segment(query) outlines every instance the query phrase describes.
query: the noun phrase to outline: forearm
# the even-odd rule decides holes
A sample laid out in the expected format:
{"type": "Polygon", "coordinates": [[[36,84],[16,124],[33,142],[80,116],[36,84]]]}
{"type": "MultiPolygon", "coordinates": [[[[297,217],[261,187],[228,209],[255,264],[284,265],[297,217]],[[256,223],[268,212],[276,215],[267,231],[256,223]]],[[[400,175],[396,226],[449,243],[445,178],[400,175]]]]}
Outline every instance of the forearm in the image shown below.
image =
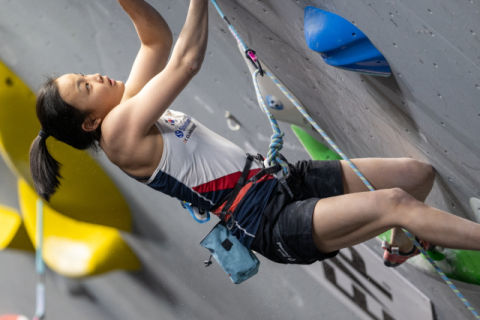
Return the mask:
{"type": "Polygon", "coordinates": [[[162,45],[171,47],[173,39],[171,31],[168,25],[161,15],[150,5],[143,0],[117,0],[118,2],[130,17],[136,29],[142,44],[147,46],[156,45],[162,45]]]}
{"type": "Polygon", "coordinates": [[[208,0],[191,0],[185,24],[179,36],[172,53],[172,60],[181,61],[191,64],[194,69],[198,69],[203,61],[207,45],[208,39],[208,0]]]}

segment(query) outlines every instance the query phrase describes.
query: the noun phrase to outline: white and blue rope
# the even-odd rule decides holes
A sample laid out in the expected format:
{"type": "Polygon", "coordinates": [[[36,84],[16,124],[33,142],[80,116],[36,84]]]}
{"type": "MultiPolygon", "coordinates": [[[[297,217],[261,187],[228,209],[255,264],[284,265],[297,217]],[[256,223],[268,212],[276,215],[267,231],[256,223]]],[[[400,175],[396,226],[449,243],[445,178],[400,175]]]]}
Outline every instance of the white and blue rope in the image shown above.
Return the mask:
{"type": "MultiPolygon", "coordinates": [[[[308,114],[304,108],[297,101],[283,86],[274,75],[269,72],[265,72],[283,93],[295,106],[309,122],[322,136],[329,144],[349,165],[360,178],[368,188],[371,191],[376,191],[359,170],[320,127],[308,114]]],[[[268,159],[270,162],[270,157],[276,155],[276,152],[281,149],[283,133],[279,129],[276,119],[272,116],[267,107],[258,85],[257,77],[260,71],[257,69],[253,75],[253,80],[257,96],[271,123],[274,134],[272,137],[268,159]]],[[[424,256],[432,265],[437,272],[455,293],[458,297],[472,313],[476,319],[480,319],[480,316],[451,281],[416,240],[414,236],[408,231],[404,229],[403,230],[409,238],[424,256]]],[[[247,51],[248,49],[243,41],[221,10],[215,0],[211,0],[219,13],[228,25],[231,32],[239,44],[247,51]]],[[[281,160],[278,157],[276,161],[281,160]]],[[[283,169],[283,164],[279,162],[281,164],[283,169]]]]}
{"type": "Polygon", "coordinates": [[[271,142],[269,146],[269,151],[267,155],[268,162],[272,167],[276,163],[280,164],[285,175],[289,174],[288,173],[288,164],[279,158],[279,152],[283,147],[283,139],[284,133],[280,129],[276,120],[270,112],[262,95],[259,88],[257,77],[260,71],[257,69],[253,74],[253,81],[257,97],[260,103],[268,117],[270,121],[271,126],[274,133],[271,137],[271,142]]]}
{"type": "Polygon", "coordinates": [[[43,247],[43,226],[44,222],[43,215],[43,200],[39,198],[36,203],[36,254],[35,261],[37,277],[36,294],[36,308],[35,315],[33,320],[40,320],[44,318],[45,312],[46,298],[45,275],[45,266],[42,255],[43,247]]]}
{"type": "Polygon", "coordinates": [[[246,51],[249,49],[248,48],[244,42],[238,34],[234,27],[230,24],[229,20],[227,19],[225,15],[220,8],[217,3],[216,0],[211,0],[211,1],[217,10],[219,14],[222,18],[227,24],[232,34],[240,45],[241,45],[244,51],[246,51]]]}

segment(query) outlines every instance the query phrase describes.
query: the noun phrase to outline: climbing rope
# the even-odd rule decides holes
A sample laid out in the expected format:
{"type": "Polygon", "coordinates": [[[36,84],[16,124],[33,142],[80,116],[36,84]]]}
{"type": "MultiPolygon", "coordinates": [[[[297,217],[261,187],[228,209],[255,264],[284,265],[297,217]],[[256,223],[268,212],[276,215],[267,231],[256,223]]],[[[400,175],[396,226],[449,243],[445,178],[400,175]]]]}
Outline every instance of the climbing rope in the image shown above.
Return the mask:
{"type": "Polygon", "coordinates": [[[260,101],[261,101],[265,111],[270,120],[273,132],[267,156],[267,166],[273,166],[278,163],[281,167],[283,171],[283,177],[288,176],[289,170],[288,164],[280,158],[280,151],[283,147],[283,139],[284,133],[280,129],[276,120],[270,113],[258,88],[258,85],[256,81],[256,76],[259,72],[263,76],[264,72],[258,59],[255,52],[247,47],[245,43],[238,34],[235,28],[231,24],[220,8],[215,0],[210,0],[213,4],[222,18],[227,24],[229,29],[245,53],[248,60],[250,60],[257,69],[254,75],[254,82],[256,85],[256,91],[260,101]]]}
{"type": "MultiPolygon", "coordinates": [[[[260,62],[254,51],[247,48],[245,44],[219,7],[216,0],[211,0],[222,18],[228,25],[229,29],[239,44],[244,50],[248,58],[253,62],[257,69],[253,74],[253,80],[256,94],[271,123],[274,133],[270,147],[269,157],[267,157],[268,161],[282,160],[278,158],[274,158],[270,160],[270,154],[275,157],[283,144],[283,134],[279,128],[275,118],[270,113],[259,88],[257,77],[259,73],[263,76],[264,72],[273,81],[282,92],[295,106],[309,122],[322,136],[329,144],[349,165],[365,184],[371,192],[376,190],[373,187],[358,169],[312,118],[308,114],[306,111],[290,93],[283,86],[274,75],[261,69],[260,62]]],[[[407,230],[402,229],[408,237],[430,263],[441,277],[449,286],[475,317],[476,319],[480,319],[480,316],[451,281],[416,240],[414,236],[407,230]]],[[[279,162],[283,167],[282,162],[279,162]]]]}
{"type": "Polygon", "coordinates": [[[37,275],[36,296],[36,308],[35,315],[33,320],[43,320],[45,313],[45,303],[46,305],[45,296],[45,265],[42,257],[43,239],[43,201],[39,198],[36,203],[36,210],[37,208],[36,217],[36,256],[35,262],[37,275]]]}
{"type": "MultiPolygon", "coordinates": [[[[257,79],[257,77],[260,72],[261,71],[257,69],[253,74],[253,81],[255,89],[258,99],[262,106],[270,121],[272,129],[274,133],[271,138],[271,142],[269,146],[269,151],[267,155],[267,160],[270,166],[276,163],[280,164],[286,176],[288,173],[288,164],[279,157],[279,152],[283,147],[283,139],[284,133],[280,129],[276,120],[269,110],[260,91],[257,79]]],[[[268,76],[272,74],[265,72],[268,76]]]]}

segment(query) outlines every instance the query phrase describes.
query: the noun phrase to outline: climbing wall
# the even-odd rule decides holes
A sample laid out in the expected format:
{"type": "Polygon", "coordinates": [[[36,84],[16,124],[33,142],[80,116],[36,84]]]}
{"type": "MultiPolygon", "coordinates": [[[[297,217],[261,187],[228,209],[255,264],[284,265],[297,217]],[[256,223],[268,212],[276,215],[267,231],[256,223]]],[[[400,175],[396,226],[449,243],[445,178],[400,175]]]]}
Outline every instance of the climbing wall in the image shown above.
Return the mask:
{"type": "Polygon", "coordinates": [[[476,1],[454,2],[418,1],[258,1],[224,1],[224,11],[242,35],[248,39],[249,45],[257,51],[267,65],[274,69],[284,82],[305,104],[313,117],[333,138],[350,157],[409,157],[426,161],[434,165],[438,173],[436,188],[428,201],[442,209],[472,220],[476,218],[469,206],[470,197],[479,197],[480,115],[480,53],[480,3],[476,1]],[[308,4],[337,14],[350,21],[363,31],[384,55],[392,68],[393,75],[388,78],[371,77],[342,70],[326,65],[319,54],[307,49],[303,35],[303,10],[308,4]]]}
{"type": "MultiPolygon", "coordinates": [[[[349,157],[410,157],[431,163],[438,172],[435,187],[427,203],[471,220],[476,218],[467,202],[472,197],[480,198],[480,128],[480,41],[480,1],[368,1],[325,0],[319,1],[261,0],[217,0],[220,6],[250,48],[256,50],[261,59],[302,102],[312,116],[349,157]],[[303,11],[308,4],[341,15],[361,29],[384,55],[392,69],[392,77],[380,78],[352,73],[326,65],[320,55],[306,47],[303,32],[303,11]]],[[[264,260],[257,280],[234,287],[219,269],[205,270],[202,262],[209,256],[197,245],[210,226],[196,226],[176,202],[140,187],[111,166],[99,155],[97,159],[121,190],[133,213],[134,233],[124,236],[144,266],[140,273],[119,272],[84,281],[68,280],[49,272],[51,296],[47,306],[52,319],[61,319],[65,311],[56,302],[70,306],[71,319],[81,318],[84,309],[96,319],[158,318],[160,311],[166,319],[265,319],[273,318],[380,319],[386,314],[395,319],[402,319],[402,313],[392,311],[410,307],[397,302],[415,293],[424,304],[414,307],[435,319],[468,319],[469,314],[444,284],[407,266],[401,267],[395,281],[402,290],[388,289],[384,286],[393,276],[379,275],[378,261],[368,270],[379,254],[375,242],[364,248],[347,251],[335,262],[315,265],[308,269],[275,265],[264,260]],[[375,298],[376,291],[365,284],[374,275],[380,277],[373,282],[383,286],[388,302],[375,298]],[[352,251],[372,255],[371,262],[351,267],[352,251]],[[336,270],[336,277],[318,277],[326,270],[336,270]],[[218,292],[222,292],[222,301],[218,301],[218,292]]],[[[126,80],[139,43],[131,22],[114,0],[80,2],[53,0],[37,1],[7,0],[0,3],[0,59],[35,91],[46,74],[71,72],[92,73],[100,72],[115,79],[126,80]]],[[[202,71],[171,107],[186,112],[250,152],[265,152],[271,133],[267,120],[257,105],[249,73],[226,26],[211,6],[209,48],[202,71]],[[240,125],[240,130],[232,132],[224,116],[228,110],[240,125]]],[[[33,310],[33,265],[29,255],[8,251],[0,253],[0,293],[0,312],[33,310]]],[[[177,38],[186,15],[188,0],[151,0],[152,4],[163,14],[177,38]]],[[[10,171],[2,164],[1,202],[15,208],[16,187],[10,171]]],[[[282,126],[287,135],[284,154],[292,161],[308,157],[287,126],[282,126]]],[[[467,298],[479,309],[478,289],[465,286],[467,298]]]]}

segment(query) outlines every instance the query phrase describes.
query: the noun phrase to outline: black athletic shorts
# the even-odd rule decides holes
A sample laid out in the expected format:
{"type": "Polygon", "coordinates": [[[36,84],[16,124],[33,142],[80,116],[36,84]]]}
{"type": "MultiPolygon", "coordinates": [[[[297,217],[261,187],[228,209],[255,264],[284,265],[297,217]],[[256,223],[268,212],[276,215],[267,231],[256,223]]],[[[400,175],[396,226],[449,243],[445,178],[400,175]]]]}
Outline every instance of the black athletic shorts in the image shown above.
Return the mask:
{"type": "Polygon", "coordinates": [[[341,168],[339,160],[327,161],[310,161],[305,160],[297,162],[294,166],[290,164],[291,176],[286,180],[294,196],[293,199],[280,182],[277,192],[273,195],[264,212],[255,238],[250,248],[275,262],[286,264],[308,264],[337,256],[338,251],[327,253],[320,252],[314,243],[312,233],[312,222],[314,207],[320,199],[344,194],[341,168]]]}

